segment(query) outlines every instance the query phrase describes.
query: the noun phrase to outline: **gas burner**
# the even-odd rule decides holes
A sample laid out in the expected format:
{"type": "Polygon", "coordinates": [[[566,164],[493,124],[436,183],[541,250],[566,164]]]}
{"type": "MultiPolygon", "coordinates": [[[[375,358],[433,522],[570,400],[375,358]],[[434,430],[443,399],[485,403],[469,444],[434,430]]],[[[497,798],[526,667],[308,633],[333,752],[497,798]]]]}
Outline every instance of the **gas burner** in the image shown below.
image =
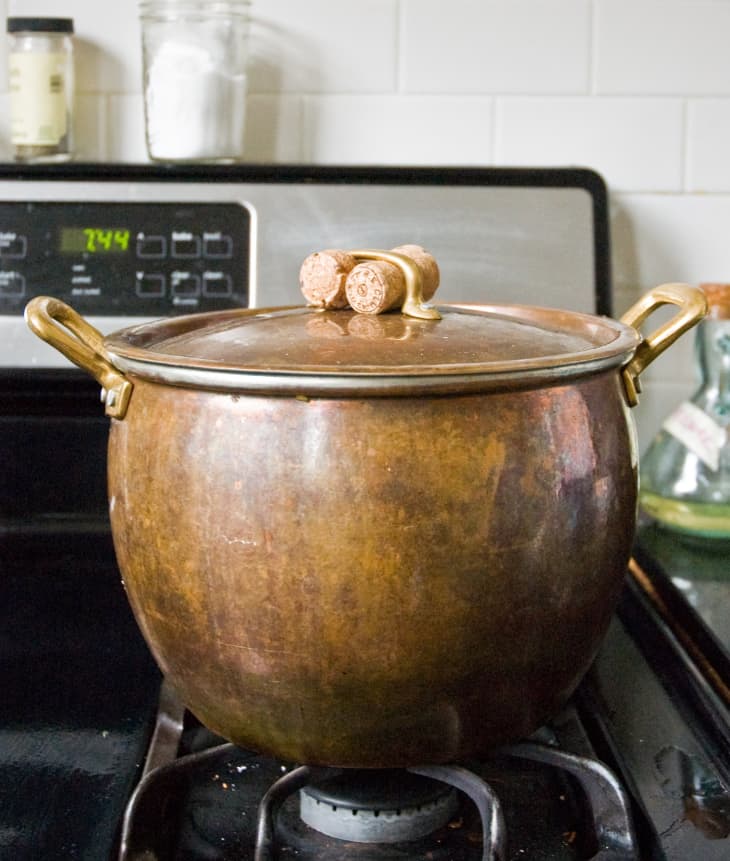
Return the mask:
{"type": "Polygon", "coordinates": [[[393,843],[417,839],[444,827],[456,812],[458,805],[457,791],[438,781],[412,773],[395,769],[351,769],[337,772],[308,785],[299,792],[301,820],[310,827],[328,836],[354,842],[371,843],[393,843]]]}
{"type": "MultiPolygon", "coordinates": [[[[470,831],[467,839],[482,846],[481,858],[485,861],[506,861],[505,844],[505,828],[499,801],[487,782],[463,767],[438,765],[389,770],[376,774],[355,770],[300,767],[276,782],[265,795],[259,807],[259,824],[254,861],[273,861],[277,815],[285,799],[299,787],[306,817],[300,816],[303,822],[326,836],[351,843],[367,843],[377,848],[392,844],[415,846],[416,839],[428,836],[447,824],[460,805],[454,790],[458,789],[473,802],[480,819],[480,831],[470,831]],[[360,814],[358,800],[367,805],[362,821],[355,822],[360,814]],[[378,823],[382,813],[388,822],[378,823]]],[[[456,858],[454,846],[444,858],[456,858]]],[[[441,858],[432,848],[426,857],[441,858]]],[[[397,857],[404,857],[405,849],[399,848],[397,857]]],[[[445,840],[436,838],[436,843],[441,847],[445,840]]],[[[391,857],[379,852],[378,857],[383,859],[391,857]]],[[[453,829],[461,827],[457,821],[453,829]]]]}

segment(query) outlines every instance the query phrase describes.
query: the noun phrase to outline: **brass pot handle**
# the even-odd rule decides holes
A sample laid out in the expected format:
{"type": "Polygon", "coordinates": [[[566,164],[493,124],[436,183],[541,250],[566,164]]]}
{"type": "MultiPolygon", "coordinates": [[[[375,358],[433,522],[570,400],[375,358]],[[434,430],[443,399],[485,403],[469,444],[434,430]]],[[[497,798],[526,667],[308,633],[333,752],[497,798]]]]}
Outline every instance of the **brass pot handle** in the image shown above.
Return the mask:
{"type": "Polygon", "coordinates": [[[37,336],[51,345],[77,366],[91,374],[102,387],[106,414],[121,420],[126,412],[133,386],[113,365],[104,348],[102,335],[67,304],[53,297],[39,296],[29,302],[25,310],[25,319],[28,326],[37,336]]]}
{"type": "Polygon", "coordinates": [[[637,329],[653,311],[664,305],[671,304],[679,307],[679,312],[649,335],[642,338],[632,358],[623,368],[623,378],[629,404],[634,407],[638,402],[638,395],[641,391],[639,376],[647,366],[684,333],[698,323],[707,314],[707,301],[704,293],[700,288],[680,283],[667,283],[656,287],[647,293],[621,317],[621,322],[637,329]]]}

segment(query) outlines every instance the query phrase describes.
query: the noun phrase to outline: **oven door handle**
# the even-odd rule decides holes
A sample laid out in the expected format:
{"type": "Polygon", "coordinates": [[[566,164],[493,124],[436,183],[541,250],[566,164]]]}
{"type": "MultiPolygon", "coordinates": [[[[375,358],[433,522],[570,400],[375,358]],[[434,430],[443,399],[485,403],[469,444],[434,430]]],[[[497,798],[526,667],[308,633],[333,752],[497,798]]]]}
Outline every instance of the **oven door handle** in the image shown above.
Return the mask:
{"type": "Polygon", "coordinates": [[[121,420],[126,413],[133,387],[132,383],[114,366],[104,346],[102,334],[65,303],[55,297],[39,296],[29,302],[25,310],[25,321],[33,332],[60,352],[74,364],[91,374],[102,387],[102,397],[107,415],[121,420]]]}

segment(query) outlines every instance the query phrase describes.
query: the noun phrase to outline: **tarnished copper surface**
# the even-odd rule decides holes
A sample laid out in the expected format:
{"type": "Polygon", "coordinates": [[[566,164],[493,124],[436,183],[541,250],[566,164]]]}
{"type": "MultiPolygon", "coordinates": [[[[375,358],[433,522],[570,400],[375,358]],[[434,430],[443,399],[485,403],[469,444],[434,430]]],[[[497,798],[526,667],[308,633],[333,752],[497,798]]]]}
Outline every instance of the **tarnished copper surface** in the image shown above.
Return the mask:
{"type": "Polygon", "coordinates": [[[566,701],[595,654],[619,595],[633,534],[636,502],[636,455],[627,403],[635,402],[638,373],[704,313],[705,297],[686,285],[663,285],[645,297],[618,323],[587,315],[515,306],[449,306],[440,321],[381,317],[376,326],[340,311],[319,315],[309,309],[242,310],[181,318],[126,330],[104,340],[67,307],[41,297],[28,304],[28,315],[37,333],[101,381],[125,386],[127,409],[112,419],[109,452],[110,513],[119,562],[137,620],[164,672],[202,722],[237,744],[309,764],[370,767],[453,761],[529,734],[566,701]],[[681,307],[673,319],[642,340],[633,327],[665,302],[681,307]]]}
{"type": "Polygon", "coordinates": [[[455,760],[529,733],[566,700],[595,655],[621,588],[633,533],[636,489],[635,458],[619,372],[613,369],[563,385],[452,397],[340,399],[244,396],[176,388],[137,379],[125,421],[112,421],[109,454],[110,511],[119,563],[136,617],[162,668],[194,713],[212,729],[241,745],[300,762],[346,766],[395,766],[455,760]]]}

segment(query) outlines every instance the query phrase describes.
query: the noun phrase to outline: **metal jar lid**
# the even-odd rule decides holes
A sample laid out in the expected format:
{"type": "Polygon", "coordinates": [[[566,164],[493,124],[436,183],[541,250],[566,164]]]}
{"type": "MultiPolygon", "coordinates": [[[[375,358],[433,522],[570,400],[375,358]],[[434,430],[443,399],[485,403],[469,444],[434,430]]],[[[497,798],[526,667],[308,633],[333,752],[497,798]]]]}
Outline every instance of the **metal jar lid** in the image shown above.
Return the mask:
{"type": "Polygon", "coordinates": [[[73,19],[67,18],[45,17],[11,17],[7,19],[7,33],[14,33],[27,32],[44,33],[72,34],[74,32],[73,19]]]}

